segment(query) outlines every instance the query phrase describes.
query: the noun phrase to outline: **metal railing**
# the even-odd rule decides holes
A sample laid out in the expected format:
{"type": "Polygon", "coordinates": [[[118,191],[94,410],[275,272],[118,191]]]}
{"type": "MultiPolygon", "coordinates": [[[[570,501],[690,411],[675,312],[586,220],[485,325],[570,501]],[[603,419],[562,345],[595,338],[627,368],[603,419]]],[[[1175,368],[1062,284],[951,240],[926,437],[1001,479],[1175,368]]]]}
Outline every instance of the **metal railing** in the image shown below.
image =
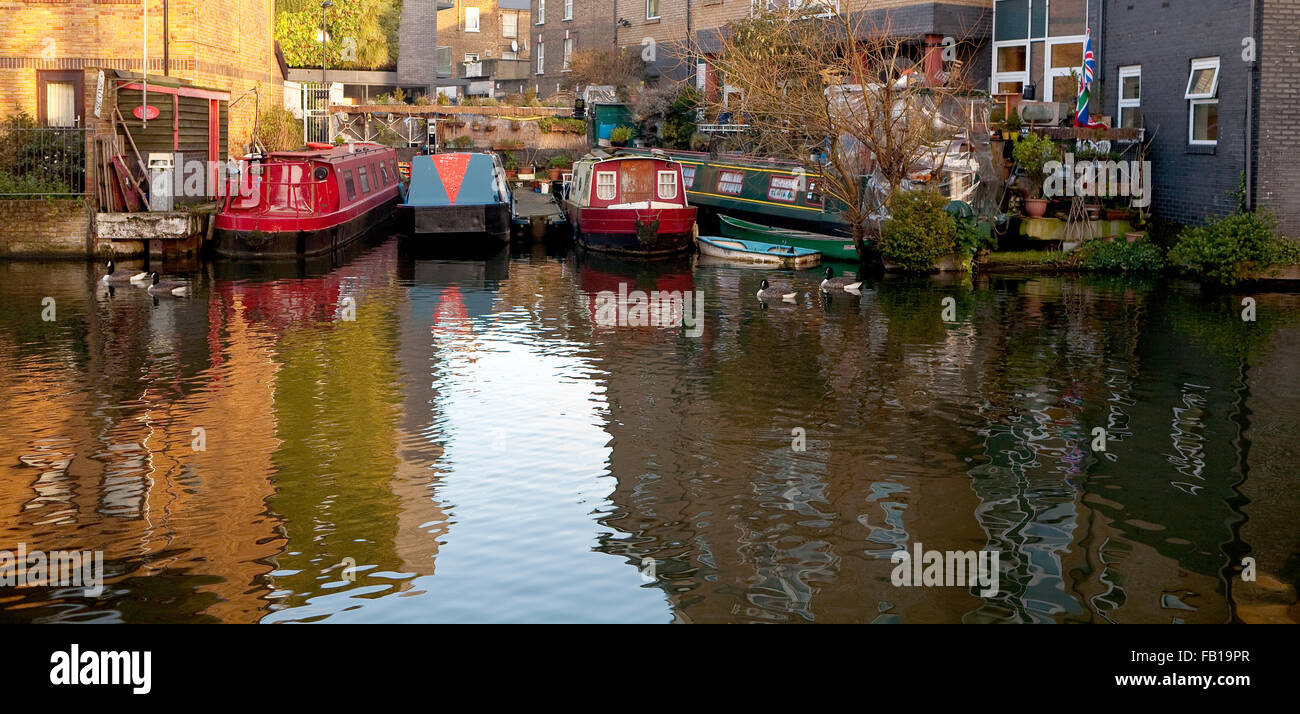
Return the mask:
{"type": "Polygon", "coordinates": [[[84,128],[42,127],[21,118],[0,123],[0,198],[14,199],[56,197],[80,197],[88,194],[86,144],[94,129],[84,128]]]}

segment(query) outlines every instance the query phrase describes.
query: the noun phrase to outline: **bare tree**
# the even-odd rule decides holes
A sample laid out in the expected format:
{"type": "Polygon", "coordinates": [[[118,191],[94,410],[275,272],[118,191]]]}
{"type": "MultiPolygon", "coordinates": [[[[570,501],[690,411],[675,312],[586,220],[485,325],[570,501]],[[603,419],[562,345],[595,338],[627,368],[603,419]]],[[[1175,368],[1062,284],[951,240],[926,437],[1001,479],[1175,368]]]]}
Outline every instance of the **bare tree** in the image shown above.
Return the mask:
{"type": "Polygon", "coordinates": [[[590,85],[609,85],[626,88],[634,87],[644,79],[644,64],[637,50],[627,48],[609,47],[576,50],[570,58],[570,73],[568,79],[574,88],[590,85]]]}
{"type": "Polygon", "coordinates": [[[836,10],[814,1],[800,8],[763,11],[729,24],[721,34],[719,51],[709,62],[731,92],[724,109],[722,95],[706,98],[707,111],[715,116],[726,110],[749,127],[743,138],[747,151],[809,164],[821,192],[839,206],[861,254],[872,215],[911,179],[926,178],[939,172],[951,141],[962,131],[960,117],[968,88],[963,84],[959,62],[949,62],[938,77],[926,77],[924,52],[915,42],[846,9],[836,10]]]}

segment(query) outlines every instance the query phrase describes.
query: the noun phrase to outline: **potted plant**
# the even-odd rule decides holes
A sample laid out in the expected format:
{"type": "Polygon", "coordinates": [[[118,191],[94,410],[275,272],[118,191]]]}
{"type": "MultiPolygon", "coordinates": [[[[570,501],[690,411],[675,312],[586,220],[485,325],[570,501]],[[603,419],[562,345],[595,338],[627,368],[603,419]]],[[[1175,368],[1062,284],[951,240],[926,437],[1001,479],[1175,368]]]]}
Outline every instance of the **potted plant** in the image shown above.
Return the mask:
{"type": "Polygon", "coordinates": [[[548,166],[549,178],[553,181],[557,181],[561,180],[565,170],[571,167],[572,163],[569,157],[563,153],[550,159],[548,166]]]}
{"type": "Polygon", "coordinates": [[[515,152],[506,152],[505,157],[504,166],[506,174],[506,179],[511,180],[516,179],[518,175],[518,162],[514,153],[515,152]]]}
{"type": "Polygon", "coordinates": [[[616,147],[626,147],[633,137],[634,131],[632,127],[625,125],[616,126],[611,132],[610,137],[611,144],[616,147]]]}
{"type": "Polygon", "coordinates": [[[1046,213],[1047,200],[1043,198],[1043,189],[1046,178],[1045,165],[1056,158],[1056,148],[1052,140],[1046,137],[1030,132],[1015,140],[1013,157],[1025,172],[1030,182],[1029,192],[1024,202],[1025,214],[1031,218],[1040,218],[1046,213]]]}

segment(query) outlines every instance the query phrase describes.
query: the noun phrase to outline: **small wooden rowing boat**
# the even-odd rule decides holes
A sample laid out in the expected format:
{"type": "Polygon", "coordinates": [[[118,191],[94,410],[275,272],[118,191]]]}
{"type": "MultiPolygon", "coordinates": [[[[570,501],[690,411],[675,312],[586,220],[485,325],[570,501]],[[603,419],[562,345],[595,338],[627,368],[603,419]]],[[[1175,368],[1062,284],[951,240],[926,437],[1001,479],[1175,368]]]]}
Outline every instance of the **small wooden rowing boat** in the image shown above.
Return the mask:
{"type": "Polygon", "coordinates": [[[809,249],[820,252],[826,259],[844,261],[859,261],[859,255],[851,238],[842,237],[806,231],[794,230],[758,224],[719,214],[718,218],[721,231],[725,237],[737,239],[763,242],[809,249]]]}
{"type": "Polygon", "coordinates": [[[821,255],[817,250],[748,240],[710,236],[699,236],[697,240],[701,253],[707,256],[732,260],[764,264],[774,267],[786,267],[803,268],[815,266],[820,263],[821,255]]]}

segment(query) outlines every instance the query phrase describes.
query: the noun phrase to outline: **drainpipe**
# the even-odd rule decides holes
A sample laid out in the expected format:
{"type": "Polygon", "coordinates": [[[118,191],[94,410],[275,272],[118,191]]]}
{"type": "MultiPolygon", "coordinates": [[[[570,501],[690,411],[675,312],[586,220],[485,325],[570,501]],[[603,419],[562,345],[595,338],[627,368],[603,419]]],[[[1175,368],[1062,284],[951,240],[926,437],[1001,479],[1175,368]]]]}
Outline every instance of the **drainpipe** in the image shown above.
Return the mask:
{"type": "Polygon", "coordinates": [[[693,25],[692,3],[691,0],[686,0],[686,21],[687,47],[689,70],[689,79],[692,87],[696,82],[696,62],[695,41],[693,25]]]}
{"type": "Polygon", "coordinates": [[[168,0],[163,0],[163,25],[162,29],[163,35],[163,44],[164,76],[169,76],[169,4],[168,0]]]}
{"type": "Polygon", "coordinates": [[[1255,206],[1254,183],[1254,126],[1256,113],[1253,108],[1256,101],[1254,86],[1258,72],[1258,64],[1259,50],[1256,30],[1259,13],[1259,0],[1252,0],[1251,5],[1250,27],[1248,35],[1255,43],[1255,57],[1248,67],[1248,79],[1246,89],[1247,95],[1246,99],[1245,190],[1246,210],[1254,210],[1255,206]]]}

